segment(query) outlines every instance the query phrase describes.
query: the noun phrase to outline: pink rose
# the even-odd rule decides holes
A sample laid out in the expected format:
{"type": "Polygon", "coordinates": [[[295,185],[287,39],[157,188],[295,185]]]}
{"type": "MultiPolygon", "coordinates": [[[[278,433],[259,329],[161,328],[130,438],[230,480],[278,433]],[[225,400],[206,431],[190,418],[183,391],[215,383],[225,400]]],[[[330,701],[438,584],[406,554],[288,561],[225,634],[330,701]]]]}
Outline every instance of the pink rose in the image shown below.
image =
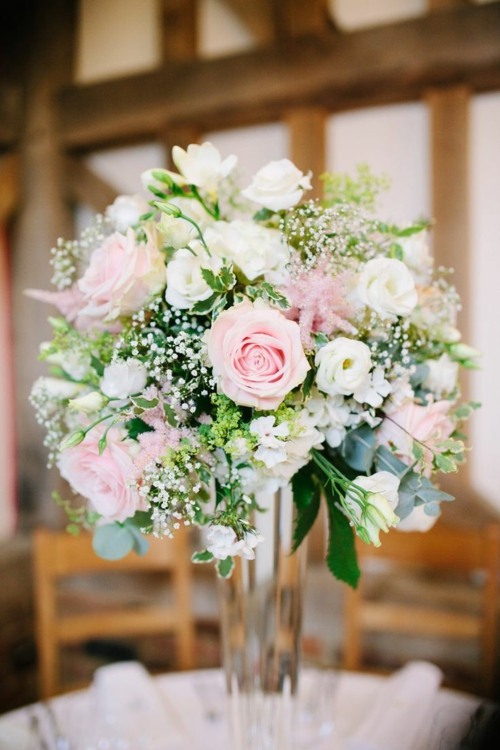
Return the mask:
{"type": "Polygon", "coordinates": [[[161,291],[166,282],[165,266],[163,256],[155,245],[150,241],[143,243],[136,243],[134,231],[129,229],[126,235],[115,233],[106,238],[101,246],[92,253],[89,265],[78,284],[79,289],[83,295],[85,306],[81,313],[94,319],[112,321],[121,316],[131,315],[138,310],[155,294],[161,291]]]}
{"type": "Polygon", "coordinates": [[[90,501],[97,512],[108,520],[122,521],[134,515],[135,510],[145,510],[145,504],[133,483],[135,470],[132,453],[133,445],[130,441],[124,440],[124,432],[114,427],[108,432],[106,449],[99,455],[98,441],[102,437],[105,427],[99,426],[90,430],[84,441],[75,447],[66,449],[61,452],[58,462],[58,467],[63,478],[67,480],[75,491],[90,501]]]}
{"type": "Polygon", "coordinates": [[[377,441],[379,445],[384,445],[395,450],[396,456],[409,465],[414,461],[412,450],[413,439],[418,440],[431,450],[424,450],[425,475],[430,477],[432,465],[432,451],[439,452],[438,443],[448,438],[456,427],[448,415],[451,402],[446,400],[441,400],[422,406],[409,401],[405,403],[383,420],[377,432],[377,441]]]}
{"type": "Polygon", "coordinates": [[[221,313],[209,331],[208,344],[208,354],[215,374],[218,378],[221,391],[238,404],[255,407],[261,410],[276,409],[288,393],[303,381],[309,368],[301,343],[299,326],[295,322],[288,320],[279,312],[258,301],[254,304],[245,301],[221,313]]]}

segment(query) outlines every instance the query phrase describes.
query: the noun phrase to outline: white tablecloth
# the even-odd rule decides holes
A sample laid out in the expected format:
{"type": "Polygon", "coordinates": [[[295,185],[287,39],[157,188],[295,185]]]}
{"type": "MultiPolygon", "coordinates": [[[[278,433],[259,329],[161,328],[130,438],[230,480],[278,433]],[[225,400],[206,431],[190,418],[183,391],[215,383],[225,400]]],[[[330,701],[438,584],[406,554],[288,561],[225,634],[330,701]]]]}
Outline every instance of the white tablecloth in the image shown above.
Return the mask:
{"type": "MultiPolygon", "coordinates": [[[[227,730],[223,674],[218,669],[163,675],[150,682],[163,708],[163,720],[169,731],[161,731],[161,740],[148,740],[147,730],[154,734],[154,719],[145,712],[146,707],[135,698],[127,718],[138,731],[133,745],[118,739],[97,747],[89,737],[96,728],[97,714],[95,709],[96,691],[82,691],[58,697],[51,702],[61,728],[73,741],[70,750],[84,750],[91,747],[97,750],[231,750],[227,730]]],[[[382,677],[356,673],[308,672],[303,685],[317,686],[309,704],[315,714],[312,721],[323,726],[322,738],[318,735],[301,746],[315,750],[369,750],[373,747],[364,735],[359,744],[352,744],[352,739],[370,716],[387,692],[388,680],[382,677]]],[[[479,698],[440,688],[432,697],[432,704],[419,728],[417,740],[405,745],[403,739],[396,742],[397,750],[456,750],[459,741],[466,733],[481,702],[479,698]]],[[[0,717],[0,750],[42,750],[33,740],[33,716],[37,717],[51,739],[46,713],[38,703],[0,717]]],[[[48,742],[47,750],[57,750],[56,745],[48,742]]],[[[150,694],[145,703],[151,708],[150,694]]],[[[392,741],[385,746],[392,750],[392,741]]],[[[378,745],[375,750],[386,750],[378,745]]],[[[307,725],[304,736],[307,741],[307,725]]]]}

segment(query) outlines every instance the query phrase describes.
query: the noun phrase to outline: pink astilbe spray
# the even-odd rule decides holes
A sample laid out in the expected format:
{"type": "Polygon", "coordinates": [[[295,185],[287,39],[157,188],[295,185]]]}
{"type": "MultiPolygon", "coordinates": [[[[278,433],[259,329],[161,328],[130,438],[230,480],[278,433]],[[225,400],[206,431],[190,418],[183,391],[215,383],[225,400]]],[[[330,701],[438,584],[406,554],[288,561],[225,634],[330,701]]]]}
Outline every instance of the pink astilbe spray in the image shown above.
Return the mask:
{"type": "Polygon", "coordinates": [[[312,270],[304,269],[290,279],[284,291],[291,304],[291,308],[285,311],[285,316],[299,323],[302,344],[306,350],[314,349],[313,333],[320,332],[329,336],[336,331],[347,333],[354,333],[355,329],[348,319],[353,313],[353,309],[347,299],[349,273],[345,272],[333,276],[327,262],[325,261],[312,270]]]}

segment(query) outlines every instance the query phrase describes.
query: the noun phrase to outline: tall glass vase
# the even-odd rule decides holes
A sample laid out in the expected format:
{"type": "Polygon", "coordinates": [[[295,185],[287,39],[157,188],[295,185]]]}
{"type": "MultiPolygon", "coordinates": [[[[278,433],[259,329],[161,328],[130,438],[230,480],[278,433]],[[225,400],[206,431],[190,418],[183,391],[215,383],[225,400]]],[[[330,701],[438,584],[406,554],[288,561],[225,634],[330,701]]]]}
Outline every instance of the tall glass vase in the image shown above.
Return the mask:
{"type": "Polygon", "coordinates": [[[229,697],[232,738],[232,750],[291,750],[292,744],[294,708],[298,685],[303,594],[306,558],[305,542],[296,553],[291,554],[294,512],[291,489],[286,488],[270,498],[257,500],[269,510],[259,514],[255,524],[265,540],[256,548],[255,560],[238,559],[232,578],[219,581],[219,595],[222,629],[223,660],[229,697]]]}

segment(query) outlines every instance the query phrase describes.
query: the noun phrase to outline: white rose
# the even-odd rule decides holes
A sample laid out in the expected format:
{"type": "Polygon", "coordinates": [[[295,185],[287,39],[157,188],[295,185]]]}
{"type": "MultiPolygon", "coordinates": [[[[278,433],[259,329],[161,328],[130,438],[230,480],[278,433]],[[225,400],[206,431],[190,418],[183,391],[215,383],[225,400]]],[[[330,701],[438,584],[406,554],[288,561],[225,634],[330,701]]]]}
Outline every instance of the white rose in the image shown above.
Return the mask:
{"type": "MultiPolygon", "coordinates": [[[[248,280],[252,281],[258,277],[283,272],[290,258],[289,249],[281,239],[281,233],[277,230],[261,226],[253,222],[236,220],[229,223],[223,222],[217,222],[213,227],[213,242],[216,243],[216,236],[219,236],[219,255],[224,250],[223,254],[228,258],[241,270],[248,280]]],[[[211,235],[209,232],[206,237],[207,243],[212,247],[210,240],[211,235]]]]}
{"type": "Polygon", "coordinates": [[[427,532],[433,527],[440,515],[428,515],[425,511],[425,504],[420,504],[422,505],[415,506],[411,512],[406,518],[402,519],[396,527],[398,531],[409,532],[417,531],[418,532],[427,532]]]}
{"type": "Polygon", "coordinates": [[[145,388],[148,375],[146,367],[138,359],[130,358],[125,361],[121,361],[110,364],[105,369],[100,385],[101,390],[109,399],[125,399],[134,394],[140,393],[145,388]]]}
{"type": "Polygon", "coordinates": [[[424,386],[433,392],[436,397],[440,398],[444,395],[451,393],[455,388],[457,383],[459,367],[458,363],[451,360],[447,353],[443,353],[439,359],[426,360],[424,363],[428,369],[428,373],[423,383],[424,386]]]}
{"type": "MultiPolygon", "coordinates": [[[[69,376],[75,380],[81,380],[89,373],[91,362],[90,355],[77,351],[71,351],[66,350],[62,351],[54,352],[44,356],[44,360],[52,364],[59,365],[69,376]]],[[[40,352],[44,354],[52,345],[48,342],[43,342],[40,347],[40,352]]]]}
{"type": "Polygon", "coordinates": [[[344,337],[338,337],[321,348],[316,355],[315,362],[317,367],[316,380],[317,387],[322,391],[330,395],[340,394],[349,395],[353,393],[363,385],[368,378],[372,365],[370,351],[367,345],[362,342],[344,337]]]}
{"type": "Polygon", "coordinates": [[[391,318],[395,316],[408,316],[417,304],[417,293],[414,280],[406,265],[401,261],[389,258],[374,258],[367,262],[359,277],[357,288],[357,292],[363,303],[372,309],[383,319],[391,318]]]}
{"type": "Polygon", "coordinates": [[[139,195],[121,195],[116,198],[112,205],[108,206],[106,210],[106,216],[112,224],[115,231],[125,233],[128,227],[132,227],[138,224],[140,216],[148,212],[150,209],[145,199],[139,195]]]}
{"type": "Polygon", "coordinates": [[[433,260],[429,248],[427,231],[422,231],[406,237],[400,237],[396,239],[403,251],[403,259],[405,263],[411,270],[416,280],[420,282],[427,280],[433,265],[433,260]]]}
{"type": "Polygon", "coordinates": [[[206,142],[202,144],[192,144],[185,150],[175,145],[172,150],[172,159],[182,176],[191,184],[209,191],[214,191],[220,179],[225,177],[230,173],[237,163],[237,157],[232,155],[223,160],[220,153],[212,143],[206,142]]]}
{"type": "Polygon", "coordinates": [[[196,302],[204,300],[212,295],[213,291],[203,277],[201,268],[208,268],[217,273],[221,266],[221,260],[216,256],[209,256],[199,243],[190,243],[194,253],[187,249],[178,249],[168,264],[166,269],[167,285],[165,296],[167,303],[179,309],[190,309],[196,302]]]}
{"type": "Polygon", "coordinates": [[[304,190],[311,189],[310,179],[311,174],[304,175],[289,159],[283,159],[276,161],[272,161],[258,171],[249,187],[242,191],[243,196],[269,209],[276,211],[293,207],[301,200],[304,190]]]}

